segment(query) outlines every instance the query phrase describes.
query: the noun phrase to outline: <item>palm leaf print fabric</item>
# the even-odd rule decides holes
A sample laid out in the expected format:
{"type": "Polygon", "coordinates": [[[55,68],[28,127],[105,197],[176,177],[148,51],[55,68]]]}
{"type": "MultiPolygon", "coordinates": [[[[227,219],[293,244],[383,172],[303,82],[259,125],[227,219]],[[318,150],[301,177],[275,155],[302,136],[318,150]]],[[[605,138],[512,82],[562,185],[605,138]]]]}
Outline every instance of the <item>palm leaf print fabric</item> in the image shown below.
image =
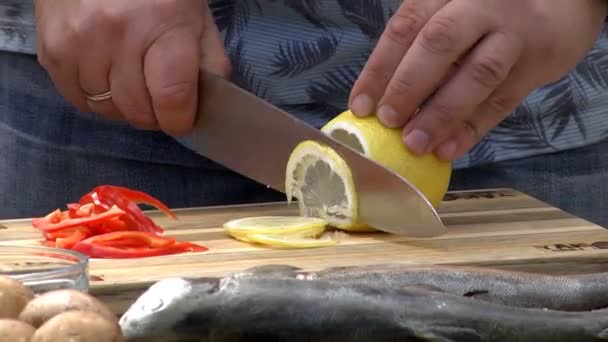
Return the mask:
{"type": "MultiPolygon", "coordinates": [[[[234,81],[241,86],[278,105],[317,127],[321,126],[335,115],[346,109],[348,96],[352,86],[383,31],[388,20],[402,1],[364,0],[337,0],[333,1],[311,0],[215,0],[210,3],[225,39],[235,72],[234,81]]],[[[466,155],[454,163],[456,169],[522,157],[558,151],[594,143],[608,137],[608,92],[608,28],[604,28],[594,48],[567,76],[530,94],[514,112],[486,136],[466,155]]]]}
{"type": "MultiPolygon", "coordinates": [[[[232,79],[235,83],[282,108],[316,127],[320,127],[334,116],[346,109],[349,92],[390,18],[402,2],[398,0],[210,0],[211,9],[222,36],[233,67],[232,79]]],[[[568,75],[531,93],[519,107],[485,137],[466,155],[454,163],[455,169],[569,149],[599,142],[608,136],[608,27],[599,35],[593,49],[568,75]]],[[[5,0],[0,6],[0,50],[34,53],[32,7],[29,0],[5,0]]]]}

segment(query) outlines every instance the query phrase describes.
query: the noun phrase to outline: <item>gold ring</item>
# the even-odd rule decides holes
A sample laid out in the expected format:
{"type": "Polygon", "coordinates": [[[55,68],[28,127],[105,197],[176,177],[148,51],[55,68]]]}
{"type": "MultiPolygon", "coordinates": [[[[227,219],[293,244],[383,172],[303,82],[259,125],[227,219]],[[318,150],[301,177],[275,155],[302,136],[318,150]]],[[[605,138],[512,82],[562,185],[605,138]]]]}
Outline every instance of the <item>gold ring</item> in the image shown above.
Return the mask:
{"type": "Polygon", "coordinates": [[[88,94],[86,96],[88,100],[95,102],[104,101],[110,99],[112,96],[111,91],[108,91],[100,94],[96,94],[92,95],[88,94]]]}

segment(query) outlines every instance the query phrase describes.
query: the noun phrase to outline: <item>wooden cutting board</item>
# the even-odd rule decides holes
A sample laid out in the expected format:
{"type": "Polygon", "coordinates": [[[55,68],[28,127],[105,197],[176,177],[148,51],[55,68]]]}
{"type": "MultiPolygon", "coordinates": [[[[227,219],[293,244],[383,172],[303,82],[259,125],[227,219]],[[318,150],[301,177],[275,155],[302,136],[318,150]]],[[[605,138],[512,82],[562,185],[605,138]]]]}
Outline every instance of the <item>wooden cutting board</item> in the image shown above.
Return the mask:
{"type": "MultiPolygon", "coordinates": [[[[288,207],[285,203],[185,209],[176,211],[180,221],[174,221],[157,212],[150,212],[151,217],[166,229],[168,235],[209,246],[209,252],[127,260],[90,260],[91,292],[104,300],[119,314],[152,282],[166,277],[183,276],[220,276],[257,265],[268,264],[289,264],[309,270],[316,270],[327,267],[396,262],[412,264],[463,264],[548,273],[578,273],[608,270],[608,230],[573,216],[519,192],[507,189],[490,190],[449,193],[438,211],[449,231],[446,235],[429,239],[417,239],[378,233],[339,234],[341,242],[338,246],[318,249],[286,250],[249,245],[232,239],[223,232],[221,225],[228,220],[241,217],[268,215],[289,215],[297,213],[295,206],[288,207]]],[[[24,245],[35,245],[40,238],[39,233],[31,227],[30,220],[0,220],[0,240],[3,244],[24,245]]]]}

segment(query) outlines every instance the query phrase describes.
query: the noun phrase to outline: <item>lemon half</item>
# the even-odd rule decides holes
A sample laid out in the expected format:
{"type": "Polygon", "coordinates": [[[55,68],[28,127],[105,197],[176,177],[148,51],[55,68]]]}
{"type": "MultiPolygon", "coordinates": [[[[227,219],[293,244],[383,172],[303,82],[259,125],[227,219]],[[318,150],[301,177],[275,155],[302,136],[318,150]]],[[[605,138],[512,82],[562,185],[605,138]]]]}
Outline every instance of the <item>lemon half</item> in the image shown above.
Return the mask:
{"type": "MultiPolygon", "coordinates": [[[[358,221],[358,208],[357,193],[348,164],[332,149],[322,144],[311,141],[306,141],[299,144],[292,153],[287,165],[285,186],[288,202],[293,197],[298,199],[300,215],[324,218],[330,225],[350,231],[366,231],[374,229],[358,221]]],[[[356,116],[350,111],[345,111],[326,124],[321,130],[332,137],[357,150],[366,156],[405,178],[422,193],[434,207],[438,207],[448,189],[451,173],[451,163],[439,160],[434,154],[419,156],[410,151],[402,142],[401,130],[388,128],[381,124],[375,116],[361,118],[356,116]]]]}
{"type": "Polygon", "coordinates": [[[307,217],[318,217],[326,220],[336,227],[345,228],[351,225],[357,218],[357,197],[351,172],[346,163],[333,149],[314,141],[304,141],[297,146],[292,153],[287,163],[286,172],[285,189],[289,204],[293,198],[298,199],[300,215],[307,217]]]}
{"type": "Polygon", "coordinates": [[[357,117],[350,111],[345,111],[326,124],[321,130],[335,139],[361,152],[366,156],[405,178],[421,192],[434,207],[438,207],[448,189],[451,175],[452,166],[450,162],[442,161],[434,154],[428,154],[420,156],[413,153],[404,145],[402,138],[402,130],[388,128],[381,124],[375,115],[366,117],[357,117]]]}

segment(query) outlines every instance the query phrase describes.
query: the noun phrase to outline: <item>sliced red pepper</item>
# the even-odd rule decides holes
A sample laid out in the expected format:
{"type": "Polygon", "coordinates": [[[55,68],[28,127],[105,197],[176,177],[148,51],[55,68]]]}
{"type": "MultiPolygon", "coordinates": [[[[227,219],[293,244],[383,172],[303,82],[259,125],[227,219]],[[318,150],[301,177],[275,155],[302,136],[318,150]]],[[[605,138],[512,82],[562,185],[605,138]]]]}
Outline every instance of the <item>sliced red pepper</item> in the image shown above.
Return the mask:
{"type": "Polygon", "coordinates": [[[147,246],[145,242],[141,240],[137,239],[127,238],[122,238],[124,239],[109,241],[102,241],[96,242],[97,244],[106,245],[114,247],[129,247],[133,248],[140,247],[145,247],[147,246]]]}
{"type": "Polygon", "coordinates": [[[157,256],[175,254],[186,252],[199,252],[206,251],[207,248],[190,243],[178,242],[165,247],[155,248],[140,247],[136,248],[121,248],[95,243],[87,243],[86,240],[80,242],[73,247],[74,250],[87,255],[93,258],[133,258],[157,256]]]}
{"type": "Polygon", "coordinates": [[[137,205],[139,203],[147,204],[153,206],[162,211],[169,216],[176,219],[176,215],[164,204],[159,200],[143,192],[129,189],[125,187],[110,185],[102,185],[94,188],[93,190],[81,197],[78,203],[82,205],[92,203],[98,206],[108,207],[112,205],[116,205],[127,213],[127,217],[124,221],[130,226],[130,230],[136,230],[149,232],[157,234],[161,234],[164,230],[147,217],[137,205]]]}
{"type": "Polygon", "coordinates": [[[105,208],[103,209],[107,209],[110,207],[106,207],[106,204],[102,203],[100,199],[95,189],[84,195],[83,195],[79,201],[80,206],[81,205],[91,203],[95,204],[95,206],[105,208]]]}
{"type": "Polygon", "coordinates": [[[74,218],[88,216],[92,213],[98,214],[107,211],[107,209],[105,206],[97,205],[94,203],[86,203],[81,205],[80,203],[71,203],[67,205],[70,218],[74,218]]]}
{"type": "Polygon", "coordinates": [[[99,186],[102,188],[111,188],[119,192],[130,201],[140,204],[146,204],[154,207],[160,210],[173,219],[177,219],[176,215],[163,203],[159,200],[152,196],[146,193],[139,191],[130,189],[125,187],[105,185],[106,186],[99,186]]]}
{"type": "Polygon", "coordinates": [[[42,240],[44,241],[40,241],[40,242],[43,246],[55,248],[56,246],[56,245],[55,241],[42,240]]]}
{"type": "Polygon", "coordinates": [[[142,230],[154,233],[162,233],[163,230],[152,220],[147,216],[143,212],[137,205],[137,204],[129,199],[120,191],[112,187],[107,186],[105,187],[99,187],[98,192],[100,195],[102,200],[110,200],[111,202],[116,204],[128,213],[129,218],[141,224],[146,229],[142,230]]]}
{"type": "Polygon", "coordinates": [[[103,185],[96,187],[91,191],[83,196],[79,201],[81,204],[94,202],[95,197],[95,193],[102,194],[109,189],[119,192],[126,199],[137,204],[146,204],[154,207],[160,210],[170,217],[176,219],[177,217],[166,205],[156,198],[144,192],[139,191],[120,186],[112,185],[103,185]]]}
{"type": "Polygon", "coordinates": [[[77,243],[87,238],[92,235],[91,231],[87,228],[82,226],[74,229],[69,235],[65,237],[61,237],[56,239],[55,243],[58,248],[70,249],[77,243]]]}
{"type": "Polygon", "coordinates": [[[115,205],[122,209],[126,214],[125,221],[132,230],[144,231],[160,235],[164,230],[148,217],[144,213],[137,205],[137,204],[125,198],[121,193],[110,186],[100,186],[95,188],[95,190],[84,196],[81,200],[81,204],[86,203],[90,200],[95,201],[97,199],[102,205],[109,206],[115,205]]]}
{"type": "Polygon", "coordinates": [[[94,233],[94,235],[104,234],[119,231],[126,231],[131,230],[127,223],[123,220],[124,216],[122,217],[118,217],[114,218],[104,221],[92,224],[87,225],[94,233]]]}
{"type": "Polygon", "coordinates": [[[80,204],[78,203],[70,203],[68,204],[67,205],[68,210],[70,218],[76,218],[77,216],[76,212],[77,212],[80,207],[80,204]]]}
{"type": "Polygon", "coordinates": [[[83,226],[75,226],[77,227],[69,228],[55,232],[46,232],[44,231],[42,232],[46,240],[52,241],[56,241],[58,239],[67,237],[74,233],[77,230],[82,230],[86,229],[88,232],[89,230],[87,227],[83,226]]]}
{"type": "Polygon", "coordinates": [[[143,245],[154,248],[161,247],[165,247],[174,244],[176,240],[172,238],[168,237],[162,237],[152,234],[144,232],[132,231],[119,231],[115,232],[109,233],[93,236],[82,242],[84,242],[93,244],[98,243],[103,243],[110,244],[114,241],[125,239],[132,239],[141,241],[143,245]]]}
{"type": "MultiPolygon", "coordinates": [[[[45,232],[51,233],[83,225],[100,222],[111,218],[118,217],[126,213],[115,205],[107,211],[99,214],[95,214],[88,217],[64,219],[58,222],[54,221],[54,216],[49,217],[51,219],[47,219],[48,216],[40,218],[34,218],[32,221],[33,226],[45,232]]],[[[48,215],[54,214],[52,213],[48,215]]]]}
{"type": "Polygon", "coordinates": [[[188,251],[189,252],[201,252],[209,250],[207,249],[209,248],[199,245],[189,242],[182,241],[178,241],[171,247],[183,250],[184,252],[188,251]]]}
{"type": "Polygon", "coordinates": [[[80,252],[95,258],[124,258],[143,257],[173,254],[190,251],[199,252],[208,250],[207,248],[192,243],[184,242],[176,242],[175,239],[166,237],[159,237],[152,234],[143,232],[126,231],[124,232],[117,232],[94,236],[77,243],[72,249],[80,252]]]}
{"type": "Polygon", "coordinates": [[[118,231],[125,231],[130,230],[126,222],[120,218],[113,218],[115,219],[111,219],[104,222],[98,227],[98,231],[105,233],[113,232],[118,231]]]}
{"type": "Polygon", "coordinates": [[[53,223],[57,223],[61,221],[62,217],[62,211],[59,209],[57,209],[53,211],[46,215],[42,218],[40,218],[46,222],[53,223]]]}
{"type": "Polygon", "coordinates": [[[138,204],[147,204],[155,207],[171,217],[176,218],[169,208],[155,198],[145,193],[119,186],[103,185],[95,188],[80,199],[78,203],[67,203],[68,210],[64,211],[58,209],[41,218],[32,219],[32,224],[43,233],[45,240],[40,243],[47,246],[76,250],[91,257],[104,258],[128,258],[154,256],[189,252],[198,252],[207,251],[206,247],[187,242],[177,242],[172,238],[160,236],[163,230],[139,208],[138,204]]]}
{"type": "Polygon", "coordinates": [[[68,210],[73,211],[74,211],[74,212],[80,208],[81,204],[79,203],[68,203],[67,206],[68,210]]]}
{"type": "Polygon", "coordinates": [[[90,216],[93,212],[94,206],[96,206],[92,203],[90,203],[88,204],[82,205],[76,210],[75,215],[79,217],[83,217],[90,216]]]}

